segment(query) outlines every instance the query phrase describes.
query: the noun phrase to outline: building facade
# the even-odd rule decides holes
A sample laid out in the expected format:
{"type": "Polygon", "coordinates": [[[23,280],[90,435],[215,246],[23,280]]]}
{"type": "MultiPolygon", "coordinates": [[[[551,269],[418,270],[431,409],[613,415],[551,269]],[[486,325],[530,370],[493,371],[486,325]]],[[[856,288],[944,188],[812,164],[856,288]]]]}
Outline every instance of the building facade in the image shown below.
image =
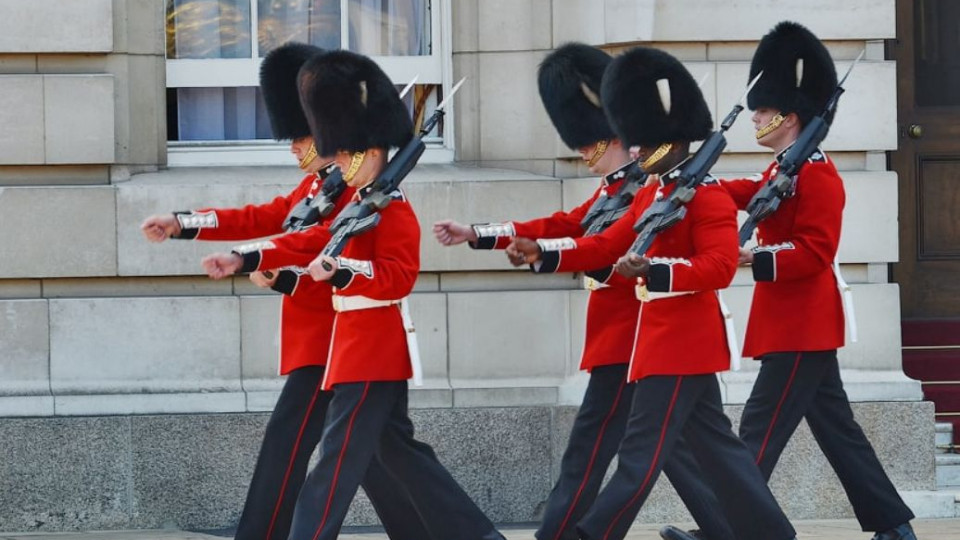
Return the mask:
{"type": "MultiPolygon", "coordinates": [[[[422,272],[411,301],[425,367],[425,386],[412,391],[415,423],[466,488],[497,522],[533,522],[550,488],[586,378],[578,370],[586,295],[576,275],[537,276],[512,268],[501,255],[438,246],[429,233],[430,224],[445,217],[470,222],[533,218],[579,204],[598,182],[559,140],[539,101],[535,70],[548,51],[567,41],[584,41],[615,53],[635,44],[659,46],[681,59],[699,80],[716,122],[741,95],[756,41],[780,19],[797,20],[822,37],[842,72],[865,49],[865,57],[852,74],[825,147],[841,170],[848,197],[839,257],[844,278],[853,286],[860,338],[840,352],[843,377],[856,412],[896,485],[926,515],[946,515],[954,500],[934,491],[934,411],[917,382],[904,375],[901,352],[901,287],[903,242],[925,245],[901,234],[904,206],[959,193],[943,181],[907,201],[897,163],[911,143],[902,133],[904,61],[896,48],[913,3],[890,0],[807,1],[615,0],[438,0],[408,3],[385,0],[303,2],[312,23],[281,31],[285,19],[262,0],[33,0],[0,0],[0,337],[0,454],[14,457],[0,462],[0,530],[53,530],[162,527],[221,529],[236,523],[264,425],[283,380],[276,376],[278,298],[253,286],[244,276],[213,282],[202,275],[199,259],[234,244],[178,242],[148,245],[137,227],[154,212],[265,201],[289,190],[301,179],[285,146],[272,143],[257,110],[256,69],[262,52],[287,36],[374,53],[398,86],[420,74],[410,108],[428,111],[456,80],[468,77],[441,132],[434,133],[424,162],[404,183],[423,226],[422,272]],[[189,24],[190,9],[206,10],[200,19],[216,27],[202,33],[189,24]]],[[[773,482],[783,507],[796,518],[849,517],[852,512],[808,432],[803,431],[788,449],[773,482]]],[[[713,172],[720,177],[756,174],[772,159],[753,139],[747,112],[730,131],[728,148],[713,172]]],[[[742,371],[721,374],[729,414],[737,419],[757,369],[748,361],[742,371]]],[[[684,511],[663,481],[640,519],[683,519],[684,511]]],[[[745,325],[753,279],[742,269],[726,296],[741,331],[745,325]]],[[[360,500],[351,513],[351,524],[376,523],[371,508],[360,500]]],[[[956,236],[936,236],[943,261],[955,255],[956,236]]],[[[960,310],[943,313],[921,306],[909,316],[960,316],[960,310]]]]}

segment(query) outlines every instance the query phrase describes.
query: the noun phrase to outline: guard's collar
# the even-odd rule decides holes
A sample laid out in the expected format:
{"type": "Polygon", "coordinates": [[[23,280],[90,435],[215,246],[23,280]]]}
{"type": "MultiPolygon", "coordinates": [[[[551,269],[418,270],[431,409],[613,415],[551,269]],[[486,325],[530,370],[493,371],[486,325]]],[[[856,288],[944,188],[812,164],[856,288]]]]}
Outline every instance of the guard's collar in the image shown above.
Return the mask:
{"type": "Polygon", "coordinates": [[[693,157],[692,155],[688,155],[685,159],[680,162],[666,172],[659,175],[659,179],[661,187],[665,186],[666,184],[665,180],[674,180],[680,175],[681,171],[681,166],[683,165],[693,157]]]}
{"type": "Polygon", "coordinates": [[[794,142],[793,142],[778,153],[777,154],[775,158],[777,163],[779,164],[783,161],[782,160],[785,155],[796,142],[795,140],[794,142]]]}
{"type": "Polygon", "coordinates": [[[626,178],[628,171],[635,165],[635,161],[631,160],[619,168],[603,177],[604,183],[606,185],[610,185],[625,178],[626,178]]]}

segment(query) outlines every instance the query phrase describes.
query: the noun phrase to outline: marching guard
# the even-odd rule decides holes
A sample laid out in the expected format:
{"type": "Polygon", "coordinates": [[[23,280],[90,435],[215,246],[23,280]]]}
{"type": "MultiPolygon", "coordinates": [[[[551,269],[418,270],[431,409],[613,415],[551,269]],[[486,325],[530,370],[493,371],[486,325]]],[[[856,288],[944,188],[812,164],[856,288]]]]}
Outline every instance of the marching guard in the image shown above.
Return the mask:
{"type": "MultiPolygon", "coordinates": [[[[750,450],[765,479],[769,479],[780,455],[803,418],[840,480],[863,530],[876,532],[872,540],[917,540],[909,522],[914,516],[898,494],[856,420],[841,381],[836,350],[844,344],[844,314],[835,261],[837,255],[845,196],[843,182],[830,157],[818,149],[799,170],[792,196],[785,198],[775,212],[759,223],[756,248],[741,250],[741,262],[751,265],[756,284],[742,353],[761,361],[758,377],[741,416],[740,436],[750,450]]],[[[748,97],[758,144],[772,149],[777,157],[763,173],[762,182],[746,179],[721,182],[740,209],[745,209],[754,194],[778,172],[781,158],[796,141],[803,127],[823,110],[838,84],[834,63],[821,41],[805,27],[792,22],[782,22],[762,39],[751,63],[750,77],[763,70],[763,75],[748,97]]]]}
{"type": "MultiPolygon", "coordinates": [[[[338,537],[342,522],[367,468],[376,456],[408,497],[433,540],[499,540],[503,538],[437,459],[430,446],[413,439],[413,426],[408,416],[408,380],[412,374],[411,357],[399,303],[412,291],[419,268],[419,224],[410,204],[399,189],[389,194],[393,202],[380,211],[380,225],[352,239],[339,257],[321,255],[308,266],[311,277],[334,286],[333,304],[336,314],[323,387],[333,393],[320,445],[319,462],[309,474],[297,502],[289,540],[332,540],[338,537]]],[[[411,120],[388,76],[369,58],[346,51],[335,51],[312,58],[300,71],[300,96],[321,154],[334,156],[347,184],[358,190],[357,197],[365,196],[387,163],[387,150],[405,145],[414,134],[411,120]]]]}

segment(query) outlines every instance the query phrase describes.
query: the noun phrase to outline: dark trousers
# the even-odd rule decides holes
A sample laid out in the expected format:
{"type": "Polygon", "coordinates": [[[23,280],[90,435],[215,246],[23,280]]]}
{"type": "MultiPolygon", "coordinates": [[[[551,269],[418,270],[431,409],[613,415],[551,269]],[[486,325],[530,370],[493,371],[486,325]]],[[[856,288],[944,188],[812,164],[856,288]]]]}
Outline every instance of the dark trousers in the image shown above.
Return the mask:
{"type": "Polygon", "coordinates": [[[332,540],[337,538],[345,515],[363,477],[372,460],[379,457],[387,476],[412,505],[412,511],[423,523],[430,538],[437,540],[485,540],[502,538],[491,523],[441,465],[429,446],[413,439],[413,427],[407,414],[407,381],[341,383],[335,386],[320,444],[320,460],[309,474],[298,498],[289,540],[332,540]]]}
{"type": "MultiPolygon", "coordinates": [[[[320,390],[325,368],[319,366],[311,366],[298,369],[289,374],[267,426],[242,515],[238,524],[235,539],[240,540],[285,540],[289,535],[295,504],[305,477],[310,457],[320,440],[327,410],[333,393],[320,390]]],[[[372,460],[362,483],[389,537],[393,540],[422,540],[428,537],[417,514],[378,461],[372,460]]]]}
{"type": "Polygon", "coordinates": [[[652,376],[637,381],[625,433],[619,449],[617,470],[578,525],[582,538],[593,540],[623,539],[664,466],[672,457],[678,439],[683,435],[699,466],[703,477],[714,492],[737,538],[741,540],[786,540],[794,538],[795,531],[774,499],[744,444],[734,433],[727,417],[723,414],[718,383],[714,374],[687,376],[652,376]]]}
{"type": "Polygon", "coordinates": [[[745,406],[741,421],[740,436],[751,452],[765,479],[769,479],[780,456],[801,420],[805,418],[818,444],[840,480],[864,531],[885,531],[910,520],[915,516],[902,500],[880,464],[873,449],[855,419],[842,384],[835,349],[830,351],[778,353],[764,356],[756,383],[745,406]]]}
{"type": "MultiPolygon", "coordinates": [[[[624,434],[636,384],[626,383],[628,365],[599,366],[592,370],[584,398],[573,425],[567,447],[562,458],[560,475],[547,500],[541,524],[535,536],[540,540],[578,540],[576,525],[594,503],[609,465],[616,453],[624,434]]],[[[703,532],[711,540],[733,540],[733,535],[713,493],[699,478],[699,470],[694,457],[681,437],[677,442],[669,459],[664,466],[664,471],[703,532]]]]}

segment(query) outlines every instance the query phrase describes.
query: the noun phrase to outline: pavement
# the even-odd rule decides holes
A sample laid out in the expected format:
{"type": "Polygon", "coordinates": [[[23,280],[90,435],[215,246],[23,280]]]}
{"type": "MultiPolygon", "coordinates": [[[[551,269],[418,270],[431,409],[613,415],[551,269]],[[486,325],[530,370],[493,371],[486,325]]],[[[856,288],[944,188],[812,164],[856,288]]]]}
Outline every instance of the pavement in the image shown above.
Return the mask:
{"type": "MultiPolygon", "coordinates": [[[[223,536],[194,532],[170,530],[142,530],[138,531],[81,532],[71,533],[8,533],[0,532],[0,540],[221,540],[223,536]]],[[[798,540],[870,540],[872,535],[861,531],[855,519],[839,520],[795,521],[793,523],[798,532],[798,540]]],[[[912,521],[918,540],[960,540],[960,519],[926,519],[912,521]]],[[[660,526],[648,524],[636,524],[627,536],[627,540],[661,540],[657,532],[660,526]]],[[[508,540],[534,540],[534,528],[515,528],[505,527],[501,530],[508,540]]],[[[339,536],[344,540],[387,540],[387,536],[381,532],[344,532],[339,536]]]]}

